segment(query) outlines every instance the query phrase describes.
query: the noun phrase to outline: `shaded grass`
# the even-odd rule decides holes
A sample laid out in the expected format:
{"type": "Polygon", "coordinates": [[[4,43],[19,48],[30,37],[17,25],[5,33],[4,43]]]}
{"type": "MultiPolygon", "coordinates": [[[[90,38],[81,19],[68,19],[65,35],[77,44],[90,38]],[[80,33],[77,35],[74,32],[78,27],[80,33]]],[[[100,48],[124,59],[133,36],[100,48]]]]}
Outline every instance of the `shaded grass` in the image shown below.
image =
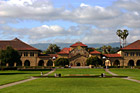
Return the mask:
{"type": "Polygon", "coordinates": [[[110,71],[119,75],[129,76],[130,77],[134,79],[140,80],[140,69],[122,69],[124,68],[120,69],[122,68],[118,69],[114,68],[115,69],[110,69],[110,71]]]}
{"type": "Polygon", "coordinates": [[[140,91],[139,89],[140,85],[139,83],[137,83],[130,81],[122,79],[116,78],[42,78],[38,79],[24,83],[10,87],[6,88],[0,90],[0,93],[139,93],[140,91]]]}
{"type": "MultiPolygon", "coordinates": [[[[30,78],[32,76],[39,76],[41,71],[0,71],[0,85],[1,85],[13,82],[26,79],[30,78]]],[[[42,71],[43,73],[47,73],[49,71],[42,71]]]]}
{"type": "Polygon", "coordinates": [[[86,74],[97,75],[101,75],[101,73],[105,73],[106,75],[110,75],[108,73],[103,70],[105,69],[71,69],[65,68],[67,69],[56,69],[56,71],[48,76],[54,76],[54,73],[61,74],[62,76],[66,76],[72,74],[86,74]]]}

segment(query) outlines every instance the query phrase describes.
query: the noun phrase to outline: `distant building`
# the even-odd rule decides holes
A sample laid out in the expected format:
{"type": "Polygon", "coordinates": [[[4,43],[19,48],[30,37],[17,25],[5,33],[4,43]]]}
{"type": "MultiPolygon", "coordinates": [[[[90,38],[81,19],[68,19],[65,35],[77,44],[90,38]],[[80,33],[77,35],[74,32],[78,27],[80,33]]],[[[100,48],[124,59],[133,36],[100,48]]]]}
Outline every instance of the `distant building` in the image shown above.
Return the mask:
{"type": "Polygon", "coordinates": [[[68,58],[70,61],[70,65],[73,66],[86,66],[86,62],[87,58],[92,56],[96,56],[100,58],[101,58],[101,54],[98,50],[97,52],[94,48],[87,48],[89,47],[81,42],[76,42],[76,43],[72,45],[68,48],[64,48],[59,52],[58,53],[58,58],[68,58]],[[91,49],[92,49],[92,51],[88,50],[91,49]]]}
{"type": "MultiPolygon", "coordinates": [[[[0,49],[4,50],[4,48],[5,50],[7,46],[11,46],[13,48],[18,51],[21,56],[21,62],[18,64],[11,64],[11,66],[51,66],[53,65],[52,61],[52,57],[57,55],[45,55],[41,54],[41,51],[40,50],[29,45],[23,42],[17,38],[16,38],[12,40],[2,41],[0,41],[0,49]]],[[[8,62],[7,64],[2,64],[8,66],[9,66],[8,62]]]]}
{"type": "MultiPolygon", "coordinates": [[[[0,41],[0,49],[5,50],[7,46],[11,46],[12,47],[16,50],[18,51],[21,56],[21,62],[18,64],[15,63],[10,66],[55,66],[54,61],[55,59],[60,58],[67,58],[70,60],[70,64],[68,65],[75,66],[86,66],[86,62],[87,58],[93,56],[93,57],[96,56],[101,59],[107,64],[104,65],[113,66],[140,66],[140,40],[138,40],[133,43],[132,43],[125,47],[120,49],[116,54],[102,54],[102,53],[98,51],[93,48],[90,48],[86,45],[81,42],[77,42],[72,45],[71,46],[67,48],[63,48],[61,51],[56,54],[42,54],[40,50],[29,45],[23,42],[17,38],[14,38],[16,39],[5,41],[0,41]]],[[[8,62],[7,64],[2,64],[8,66],[9,66],[8,62]]]]}

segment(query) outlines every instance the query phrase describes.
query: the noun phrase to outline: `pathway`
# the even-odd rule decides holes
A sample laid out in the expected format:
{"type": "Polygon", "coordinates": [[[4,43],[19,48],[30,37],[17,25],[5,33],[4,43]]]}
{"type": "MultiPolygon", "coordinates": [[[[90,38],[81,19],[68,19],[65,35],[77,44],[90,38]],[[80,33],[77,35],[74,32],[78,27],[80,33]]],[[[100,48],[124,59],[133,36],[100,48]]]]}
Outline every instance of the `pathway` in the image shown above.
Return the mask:
{"type": "MultiPolygon", "coordinates": [[[[33,80],[37,79],[38,78],[31,77],[31,78],[19,81],[7,84],[3,85],[0,85],[0,89],[4,88],[15,85],[19,84],[33,80]]],[[[43,76],[47,76],[55,71],[57,69],[54,69],[49,72],[43,75],[43,76]]]]}
{"type": "MultiPolygon", "coordinates": [[[[122,78],[124,79],[135,82],[140,83],[140,80],[136,80],[129,77],[127,78],[122,78]]],[[[108,70],[110,69],[105,69],[105,71],[114,76],[118,76],[118,75],[110,71],[108,70]]]]}

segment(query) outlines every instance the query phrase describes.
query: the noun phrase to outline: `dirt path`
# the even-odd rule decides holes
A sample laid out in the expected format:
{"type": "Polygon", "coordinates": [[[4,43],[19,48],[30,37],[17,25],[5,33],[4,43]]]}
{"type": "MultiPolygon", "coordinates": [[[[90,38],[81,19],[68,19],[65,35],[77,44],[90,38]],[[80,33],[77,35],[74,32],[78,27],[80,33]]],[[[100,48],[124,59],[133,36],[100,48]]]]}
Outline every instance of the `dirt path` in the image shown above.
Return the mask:
{"type": "MultiPolygon", "coordinates": [[[[0,89],[4,88],[15,85],[19,84],[33,80],[38,79],[36,78],[31,77],[31,78],[19,81],[7,84],[3,85],[0,85],[0,89]]],[[[43,76],[47,76],[55,71],[57,69],[54,69],[49,72],[43,75],[43,76]]]]}
{"type": "MultiPolygon", "coordinates": [[[[124,79],[135,82],[140,83],[140,80],[136,80],[129,77],[127,78],[122,78],[124,79]]],[[[118,75],[110,71],[108,70],[110,69],[105,69],[105,71],[114,76],[118,76],[118,75]]]]}

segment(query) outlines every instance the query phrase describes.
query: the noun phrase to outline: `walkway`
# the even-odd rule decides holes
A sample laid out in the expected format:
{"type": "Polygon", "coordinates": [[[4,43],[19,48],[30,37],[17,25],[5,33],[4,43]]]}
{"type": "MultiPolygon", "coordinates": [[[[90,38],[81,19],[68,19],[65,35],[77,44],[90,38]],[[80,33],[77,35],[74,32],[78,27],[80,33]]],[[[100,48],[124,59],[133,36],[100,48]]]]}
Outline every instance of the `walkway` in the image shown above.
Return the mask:
{"type": "MultiPolygon", "coordinates": [[[[0,85],[0,89],[4,88],[15,85],[19,84],[33,80],[38,79],[36,78],[31,77],[31,78],[19,81],[7,84],[3,85],[0,85]]],[[[55,71],[57,69],[54,69],[49,72],[43,75],[43,76],[47,76],[55,71]]]]}
{"type": "MultiPolygon", "coordinates": [[[[135,82],[140,83],[140,80],[131,79],[130,77],[126,78],[122,78],[124,79],[135,82]]],[[[108,70],[110,69],[105,69],[105,71],[114,76],[118,76],[118,75],[110,71],[108,70]]]]}

